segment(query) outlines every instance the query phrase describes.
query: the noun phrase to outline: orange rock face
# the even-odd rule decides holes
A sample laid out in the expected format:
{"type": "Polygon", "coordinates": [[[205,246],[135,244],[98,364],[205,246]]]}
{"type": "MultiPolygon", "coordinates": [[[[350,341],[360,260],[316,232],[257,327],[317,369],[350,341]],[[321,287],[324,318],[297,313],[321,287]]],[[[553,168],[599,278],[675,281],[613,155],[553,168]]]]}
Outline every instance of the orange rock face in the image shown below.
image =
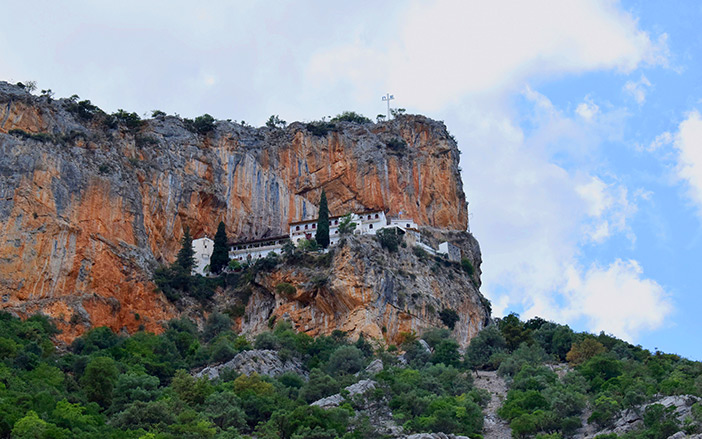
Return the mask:
{"type": "MultiPolygon", "coordinates": [[[[460,318],[453,329],[453,335],[463,348],[484,327],[490,316],[476,283],[457,264],[449,263],[436,265],[434,259],[417,257],[410,245],[393,254],[383,249],[372,236],[349,237],[345,244],[334,248],[329,266],[314,261],[285,263],[271,272],[258,273],[256,281],[259,286],[249,300],[246,309],[246,318],[239,321],[239,330],[244,333],[257,333],[267,330],[271,321],[287,320],[298,330],[313,336],[330,334],[335,330],[346,331],[353,339],[362,334],[367,338],[379,339],[389,343],[398,343],[409,333],[420,334],[425,328],[445,326],[438,313],[446,309],[455,310],[460,318]],[[295,294],[287,294],[276,287],[284,282],[295,287],[295,294]]],[[[478,245],[469,234],[463,232],[469,242],[464,243],[462,251],[468,257],[478,245]]]]}
{"type": "MultiPolygon", "coordinates": [[[[445,229],[466,230],[467,210],[458,168],[458,150],[443,124],[420,116],[406,116],[380,124],[337,123],[327,134],[315,135],[305,124],[295,123],[285,129],[253,128],[219,121],[214,130],[202,136],[186,130],[182,121],[172,116],[150,120],[134,131],[120,125],[106,126],[97,115],[78,113],[67,100],[55,101],[34,97],[16,87],[0,82],[0,307],[24,316],[39,311],[56,318],[67,342],[91,326],[106,325],[117,331],[160,330],[161,323],[179,314],[150,281],[154,268],[175,258],[184,226],[189,226],[194,237],[213,236],[220,221],[224,221],[231,239],[248,239],[287,233],[288,222],[314,217],[321,190],[325,188],[332,215],[367,209],[384,209],[390,217],[401,211],[422,225],[445,229]]],[[[387,330],[409,324],[389,309],[387,330]]],[[[350,294],[350,309],[364,303],[364,293],[350,294]]]]}

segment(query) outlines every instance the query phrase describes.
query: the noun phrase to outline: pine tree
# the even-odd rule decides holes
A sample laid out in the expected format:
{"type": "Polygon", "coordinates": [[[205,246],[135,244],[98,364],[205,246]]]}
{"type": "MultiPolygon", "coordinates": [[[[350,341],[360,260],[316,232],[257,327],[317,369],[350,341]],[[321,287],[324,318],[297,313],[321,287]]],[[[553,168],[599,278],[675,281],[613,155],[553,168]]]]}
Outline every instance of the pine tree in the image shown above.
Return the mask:
{"type": "Polygon", "coordinates": [[[214,243],[213,252],[210,259],[210,271],[215,274],[220,272],[224,268],[226,267],[229,261],[227,238],[224,222],[220,222],[214,238],[214,243]]]}
{"type": "Polygon", "coordinates": [[[330,242],[329,231],[329,214],[326,195],[323,189],[320,199],[318,220],[317,225],[317,230],[316,234],[315,239],[318,245],[323,248],[327,248],[330,242]]]}
{"type": "Polygon", "coordinates": [[[185,227],[184,235],[181,241],[181,249],[179,250],[175,264],[176,268],[179,268],[189,275],[191,272],[195,262],[194,253],[192,246],[192,238],[190,234],[189,227],[185,227]]]}

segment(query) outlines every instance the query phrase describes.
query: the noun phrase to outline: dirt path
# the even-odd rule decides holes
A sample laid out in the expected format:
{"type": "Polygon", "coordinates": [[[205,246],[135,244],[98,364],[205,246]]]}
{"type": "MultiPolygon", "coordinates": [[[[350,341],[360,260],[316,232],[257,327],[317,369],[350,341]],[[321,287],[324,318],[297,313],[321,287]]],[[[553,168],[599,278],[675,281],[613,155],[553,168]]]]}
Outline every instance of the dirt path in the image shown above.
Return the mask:
{"type": "Polygon", "coordinates": [[[484,439],[511,439],[511,430],[508,424],[497,415],[497,411],[506,397],[507,389],[504,380],[494,372],[479,371],[477,377],[474,376],[474,386],[484,389],[491,393],[491,398],[485,410],[484,434],[483,432],[484,439]]]}

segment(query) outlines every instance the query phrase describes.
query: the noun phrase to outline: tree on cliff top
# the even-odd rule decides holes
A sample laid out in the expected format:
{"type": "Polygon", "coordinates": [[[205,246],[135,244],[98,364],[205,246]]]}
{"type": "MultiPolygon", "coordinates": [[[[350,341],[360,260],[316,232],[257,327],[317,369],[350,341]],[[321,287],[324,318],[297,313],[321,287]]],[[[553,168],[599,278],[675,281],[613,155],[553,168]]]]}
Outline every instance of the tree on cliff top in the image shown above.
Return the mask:
{"type": "Polygon", "coordinates": [[[181,241],[181,249],[179,250],[175,264],[177,268],[181,268],[188,274],[190,274],[194,265],[194,251],[192,247],[192,238],[190,234],[189,227],[186,227],[184,231],[183,237],[181,241]]]}
{"type": "Polygon", "coordinates": [[[224,223],[220,222],[214,238],[214,246],[210,261],[210,269],[212,273],[219,273],[223,268],[227,266],[229,259],[227,245],[227,237],[224,223]]]}
{"type": "Polygon", "coordinates": [[[320,199],[318,220],[317,225],[317,230],[316,234],[315,239],[319,246],[323,248],[327,248],[330,242],[329,231],[329,214],[326,195],[323,189],[320,199]]]}

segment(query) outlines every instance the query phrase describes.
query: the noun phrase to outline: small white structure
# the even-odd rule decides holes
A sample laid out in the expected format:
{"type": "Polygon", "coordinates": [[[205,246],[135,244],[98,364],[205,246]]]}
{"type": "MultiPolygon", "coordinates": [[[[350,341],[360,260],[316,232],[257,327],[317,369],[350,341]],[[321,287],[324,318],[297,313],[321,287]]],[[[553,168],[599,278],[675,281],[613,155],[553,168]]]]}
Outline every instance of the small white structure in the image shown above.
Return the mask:
{"type": "Polygon", "coordinates": [[[461,253],[460,249],[456,246],[448,242],[443,242],[439,244],[439,248],[438,253],[442,254],[446,254],[450,261],[459,262],[461,261],[461,253]]]}
{"type": "Polygon", "coordinates": [[[236,260],[240,262],[265,258],[268,254],[273,253],[280,254],[283,246],[290,238],[286,235],[278,236],[249,241],[230,244],[229,259],[232,260],[236,260]]]}
{"type": "Polygon", "coordinates": [[[391,218],[388,226],[395,227],[399,227],[403,229],[412,229],[417,230],[418,228],[416,222],[412,219],[399,217],[397,218],[391,218]]]}
{"type": "Polygon", "coordinates": [[[207,237],[192,240],[192,246],[194,253],[194,258],[195,262],[191,272],[194,274],[205,275],[205,269],[210,263],[210,259],[213,251],[214,241],[207,237]]]}

